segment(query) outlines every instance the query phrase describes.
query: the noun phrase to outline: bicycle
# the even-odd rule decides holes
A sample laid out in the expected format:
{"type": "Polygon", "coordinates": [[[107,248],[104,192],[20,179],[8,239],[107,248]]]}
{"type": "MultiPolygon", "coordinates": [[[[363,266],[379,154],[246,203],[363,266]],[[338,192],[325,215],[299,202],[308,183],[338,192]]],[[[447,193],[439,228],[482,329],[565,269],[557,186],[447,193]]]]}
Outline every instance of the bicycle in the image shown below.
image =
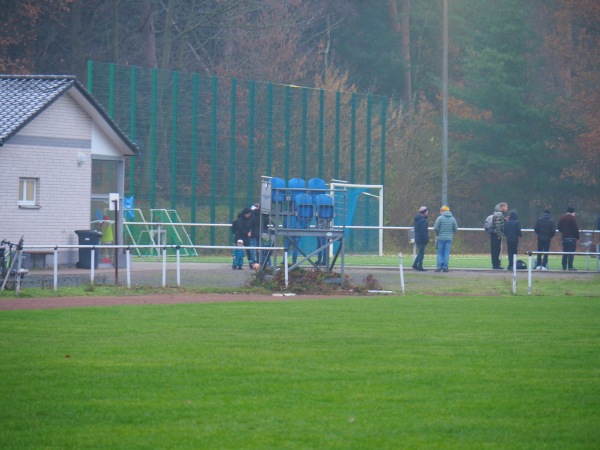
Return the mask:
{"type": "Polygon", "coordinates": [[[6,240],[2,240],[0,243],[0,275],[3,281],[0,291],[4,291],[6,289],[14,289],[18,295],[20,288],[21,280],[29,271],[22,267],[23,239],[23,235],[17,244],[12,243],[6,240]]]}

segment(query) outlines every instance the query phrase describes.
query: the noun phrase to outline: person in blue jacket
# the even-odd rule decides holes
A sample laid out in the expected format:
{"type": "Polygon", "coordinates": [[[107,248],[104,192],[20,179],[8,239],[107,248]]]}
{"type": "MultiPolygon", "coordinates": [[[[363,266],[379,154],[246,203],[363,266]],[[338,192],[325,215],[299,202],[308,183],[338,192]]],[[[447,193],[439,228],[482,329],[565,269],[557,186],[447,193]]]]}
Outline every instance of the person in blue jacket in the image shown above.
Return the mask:
{"type": "Polygon", "coordinates": [[[418,214],[416,214],[413,221],[414,223],[414,236],[417,252],[412,268],[418,271],[427,271],[423,267],[423,261],[425,252],[425,248],[429,241],[428,224],[428,209],[426,206],[422,206],[419,210],[418,214]]]}

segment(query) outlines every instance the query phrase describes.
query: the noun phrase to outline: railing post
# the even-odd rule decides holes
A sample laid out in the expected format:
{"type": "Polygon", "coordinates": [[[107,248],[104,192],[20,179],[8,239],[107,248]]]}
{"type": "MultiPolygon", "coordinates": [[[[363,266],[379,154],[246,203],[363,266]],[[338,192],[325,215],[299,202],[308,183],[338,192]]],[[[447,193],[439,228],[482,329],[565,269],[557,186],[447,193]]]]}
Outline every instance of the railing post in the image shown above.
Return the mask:
{"type": "Polygon", "coordinates": [[[513,277],[513,294],[516,294],[517,286],[517,264],[516,266],[517,258],[517,254],[514,254],[512,259],[513,277]]]}
{"type": "Polygon", "coordinates": [[[95,255],[95,247],[92,247],[90,254],[91,254],[91,265],[90,280],[91,284],[94,284],[95,276],[95,260],[96,262],[95,255]]]}
{"type": "Polygon", "coordinates": [[[529,252],[528,255],[528,295],[531,295],[532,287],[532,272],[533,256],[531,252],[529,252]]]}
{"type": "Polygon", "coordinates": [[[166,285],[166,260],[167,250],[165,245],[162,250],[162,287],[165,287],[166,285]]]}
{"type": "Polygon", "coordinates": [[[126,273],[127,287],[131,289],[131,256],[130,247],[127,247],[126,252],[126,273]]]}
{"type": "Polygon", "coordinates": [[[181,288],[181,276],[180,257],[180,247],[178,244],[176,247],[176,272],[177,286],[181,288]]]}
{"type": "Polygon", "coordinates": [[[56,293],[58,286],[58,247],[54,246],[53,261],[53,289],[56,293]]]}
{"type": "Polygon", "coordinates": [[[286,289],[287,289],[289,285],[289,281],[288,262],[288,252],[286,251],[284,251],[284,267],[285,283],[286,289]]]}
{"type": "Polygon", "coordinates": [[[403,269],[403,257],[402,253],[399,253],[399,268],[401,287],[401,291],[404,296],[405,293],[405,287],[403,269]]]}

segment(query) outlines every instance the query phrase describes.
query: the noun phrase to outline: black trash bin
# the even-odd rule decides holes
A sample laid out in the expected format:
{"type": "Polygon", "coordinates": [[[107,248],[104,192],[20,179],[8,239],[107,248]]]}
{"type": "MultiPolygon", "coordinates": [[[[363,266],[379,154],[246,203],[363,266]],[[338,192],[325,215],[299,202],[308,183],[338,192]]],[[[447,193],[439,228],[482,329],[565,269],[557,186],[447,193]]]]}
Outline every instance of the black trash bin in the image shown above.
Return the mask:
{"type": "MultiPolygon", "coordinates": [[[[102,233],[95,230],[75,230],[75,232],[78,236],[79,240],[78,241],[79,245],[91,246],[100,244],[102,233]]],[[[90,248],[81,247],[79,250],[79,260],[76,264],[76,268],[91,269],[92,267],[92,249],[90,248]]],[[[98,268],[100,257],[100,249],[95,249],[94,268],[98,268]]]]}

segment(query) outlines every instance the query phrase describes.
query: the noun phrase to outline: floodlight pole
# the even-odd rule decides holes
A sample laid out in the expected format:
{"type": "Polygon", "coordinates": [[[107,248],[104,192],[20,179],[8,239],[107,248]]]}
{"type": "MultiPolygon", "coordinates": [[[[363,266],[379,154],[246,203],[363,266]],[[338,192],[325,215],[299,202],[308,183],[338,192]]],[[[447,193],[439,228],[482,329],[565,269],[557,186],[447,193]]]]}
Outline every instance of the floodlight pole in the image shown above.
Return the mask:
{"type": "Polygon", "coordinates": [[[443,29],[443,138],[443,156],[442,179],[442,205],[448,205],[448,200],[447,196],[448,188],[448,0],[444,0],[443,29]]]}

